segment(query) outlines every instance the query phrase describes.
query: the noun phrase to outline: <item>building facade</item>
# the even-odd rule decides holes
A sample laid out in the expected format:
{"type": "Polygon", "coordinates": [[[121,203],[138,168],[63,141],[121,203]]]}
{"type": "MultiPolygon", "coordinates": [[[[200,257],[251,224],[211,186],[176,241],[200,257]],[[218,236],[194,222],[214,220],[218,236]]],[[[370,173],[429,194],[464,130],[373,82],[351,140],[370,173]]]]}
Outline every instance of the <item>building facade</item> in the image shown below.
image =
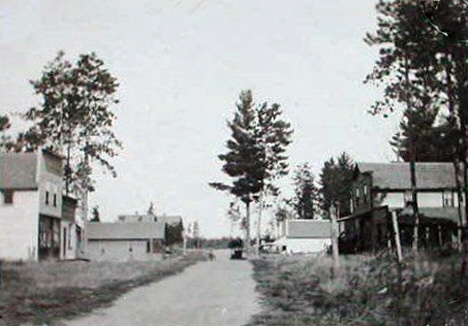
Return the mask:
{"type": "Polygon", "coordinates": [[[76,245],[73,238],[74,208],[73,199],[63,196],[63,173],[62,158],[47,151],[40,151],[32,153],[0,153],[0,258],[11,260],[29,260],[62,259],[74,258],[74,252],[76,245]],[[68,210],[67,219],[62,219],[63,209],[68,210]],[[68,201],[68,206],[64,205],[64,201],[68,201]]]}
{"type": "Polygon", "coordinates": [[[88,259],[96,261],[120,261],[143,260],[154,260],[161,259],[164,249],[165,223],[161,222],[134,222],[122,223],[118,222],[114,223],[90,222],[86,225],[87,233],[87,247],[88,259]]]}
{"type": "MultiPolygon", "coordinates": [[[[415,221],[412,209],[412,198],[410,167],[410,163],[357,163],[352,189],[351,200],[352,214],[340,220],[341,228],[344,232],[349,245],[354,246],[356,251],[379,249],[388,246],[388,241],[392,239],[393,226],[391,220],[391,213],[396,211],[403,245],[411,245],[415,221]]],[[[415,167],[416,177],[416,191],[419,214],[420,233],[419,240],[423,246],[440,245],[452,241],[452,235],[456,235],[457,227],[461,225],[464,219],[463,210],[459,204],[454,166],[450,163],[416,163],[415,167]]]]}
{"type": "Polygon", "coordinates": [[[315,220],[298,219],[294,220],[284,220],[281,227],[281,233],[282,235],[280,239],[276,241],[275,245],[279,247],[280,251],[286,250],[287,254],[308,253],[315,253],[324,252],[331,246],[332,228],[331,222],[328,220],[315,220]]]}

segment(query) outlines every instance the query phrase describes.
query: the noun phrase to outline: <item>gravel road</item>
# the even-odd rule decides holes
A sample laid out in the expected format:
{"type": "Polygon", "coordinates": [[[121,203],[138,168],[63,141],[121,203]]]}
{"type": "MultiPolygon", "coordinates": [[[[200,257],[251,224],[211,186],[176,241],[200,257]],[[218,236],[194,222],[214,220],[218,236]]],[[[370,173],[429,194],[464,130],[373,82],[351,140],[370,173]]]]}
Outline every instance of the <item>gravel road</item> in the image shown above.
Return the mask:
{"type": "Polygon", "coordinates": [[[259,311],[258,295],[255,291],[255,283],[252,277],[252,268],[250,263],[246,261],[229,260],[229,251],[216,251],[216,260],[208,262],[202,262],[188,268],[182,273],[145,286],[134,289],[121,297],[110,307],[96,310],[88,316],[70,321],[63,321],[66,326],[90,326],[94,325],[107,326],[151,325],[166,326],[190,326],[194,325],[207,326],[240,326],[248,322],[249,318],[259,311]]]}

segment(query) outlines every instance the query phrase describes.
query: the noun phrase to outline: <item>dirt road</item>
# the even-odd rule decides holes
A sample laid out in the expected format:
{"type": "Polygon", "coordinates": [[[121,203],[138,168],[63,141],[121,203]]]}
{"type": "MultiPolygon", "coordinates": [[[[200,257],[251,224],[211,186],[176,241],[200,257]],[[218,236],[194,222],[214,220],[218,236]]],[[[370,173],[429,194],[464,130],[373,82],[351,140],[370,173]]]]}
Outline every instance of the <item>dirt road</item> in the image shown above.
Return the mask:
{"type": "Polygon", "coordinates": [[[63,321],[66,326],[89,326],[93,325],[108,326],[150,325],[167,326],[189,326],[193,325],[208,326],[240,326],[248,322],[249,318],[258,311],[259,307],[255,290],[255,283],[252,277],[252,266],[246,261],[238,261],[228,260],[229,252],[225,251],[216,252],[217,259],[215,261],[199,263],[189,268],[180,274],[149,285],[132,290],[118,299],[112,307],[96,310],[88,316],[79,319],[68,321],[63,321]]]}

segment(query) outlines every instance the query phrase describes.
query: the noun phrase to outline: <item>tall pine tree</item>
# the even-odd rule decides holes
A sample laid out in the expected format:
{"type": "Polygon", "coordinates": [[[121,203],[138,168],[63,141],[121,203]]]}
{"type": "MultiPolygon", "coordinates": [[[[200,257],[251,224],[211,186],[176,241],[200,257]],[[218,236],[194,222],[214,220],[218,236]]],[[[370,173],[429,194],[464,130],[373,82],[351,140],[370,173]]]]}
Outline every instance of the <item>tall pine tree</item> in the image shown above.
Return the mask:
{"type": "Polygon", "coordinates": [[[252,203],[262,203],[267,194],[278,195],[278,189],[275,185],[274,181],[288,172],[287,156],[285,154],[286,148],[290,144],[292,131],[290,124],[281,119],[282,113],[278,104],[269,105],[265,103],[258,105],[254,103],[252,92],[249,90],[241,92],[233,119],[227,123],[231,133],[231,137],[226,143],[227,153],[219,155],[219,159],[224,162],[222,171],[232,178],[232,183],[212,182],[211,186],[218,190],[225,191],[234,196],[245,204],[246,212],[246,233],[247,245],[250,245],[250,209],[252,203]]]}

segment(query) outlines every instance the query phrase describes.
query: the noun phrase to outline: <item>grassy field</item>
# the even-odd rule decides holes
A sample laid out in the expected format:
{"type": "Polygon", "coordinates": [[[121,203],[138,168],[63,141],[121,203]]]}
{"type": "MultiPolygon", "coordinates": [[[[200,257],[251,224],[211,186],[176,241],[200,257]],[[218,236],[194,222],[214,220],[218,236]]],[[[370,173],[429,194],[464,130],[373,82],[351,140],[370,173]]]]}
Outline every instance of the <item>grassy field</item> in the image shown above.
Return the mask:
{"type": "Polygon", "coordinates": [[[86,262],[82,261],[27,263],[3,263],[2,269],[3,279],[3,287],[0,293],[0,324],[15,325],[26,322],[42,325],[51,325],[54,319],[76,316],[90,311],[95,308],[108,305],[122,294],[135,287],[159,280],[165,277],[181,272],[187,267],[201,260],[206,260],[206,255],[201,252],[192,252],[184,256],[158,261],[136,262],[86,262]]]}
{"type": "Polygon", "coordinates": [[[400,267],[391,256],[383,255],[377,257],[365,256],[341,257],[341,267],[338,273],[333,272],[331,257],[312,257],[308,256],[296,257],[268,257],[253,261],[256,279],[263,303],[263,311],[253,319],[249,326],[258,326],[262,325],[275,326],[291,325],[300,326],[310,325],[357,326],[373,325],[400,326],[449,326],[468,325],[468,300],[462,289],[460,281],[460,256],[443,257],[423,255],[417,258],[407,258],[400,267]]]}

